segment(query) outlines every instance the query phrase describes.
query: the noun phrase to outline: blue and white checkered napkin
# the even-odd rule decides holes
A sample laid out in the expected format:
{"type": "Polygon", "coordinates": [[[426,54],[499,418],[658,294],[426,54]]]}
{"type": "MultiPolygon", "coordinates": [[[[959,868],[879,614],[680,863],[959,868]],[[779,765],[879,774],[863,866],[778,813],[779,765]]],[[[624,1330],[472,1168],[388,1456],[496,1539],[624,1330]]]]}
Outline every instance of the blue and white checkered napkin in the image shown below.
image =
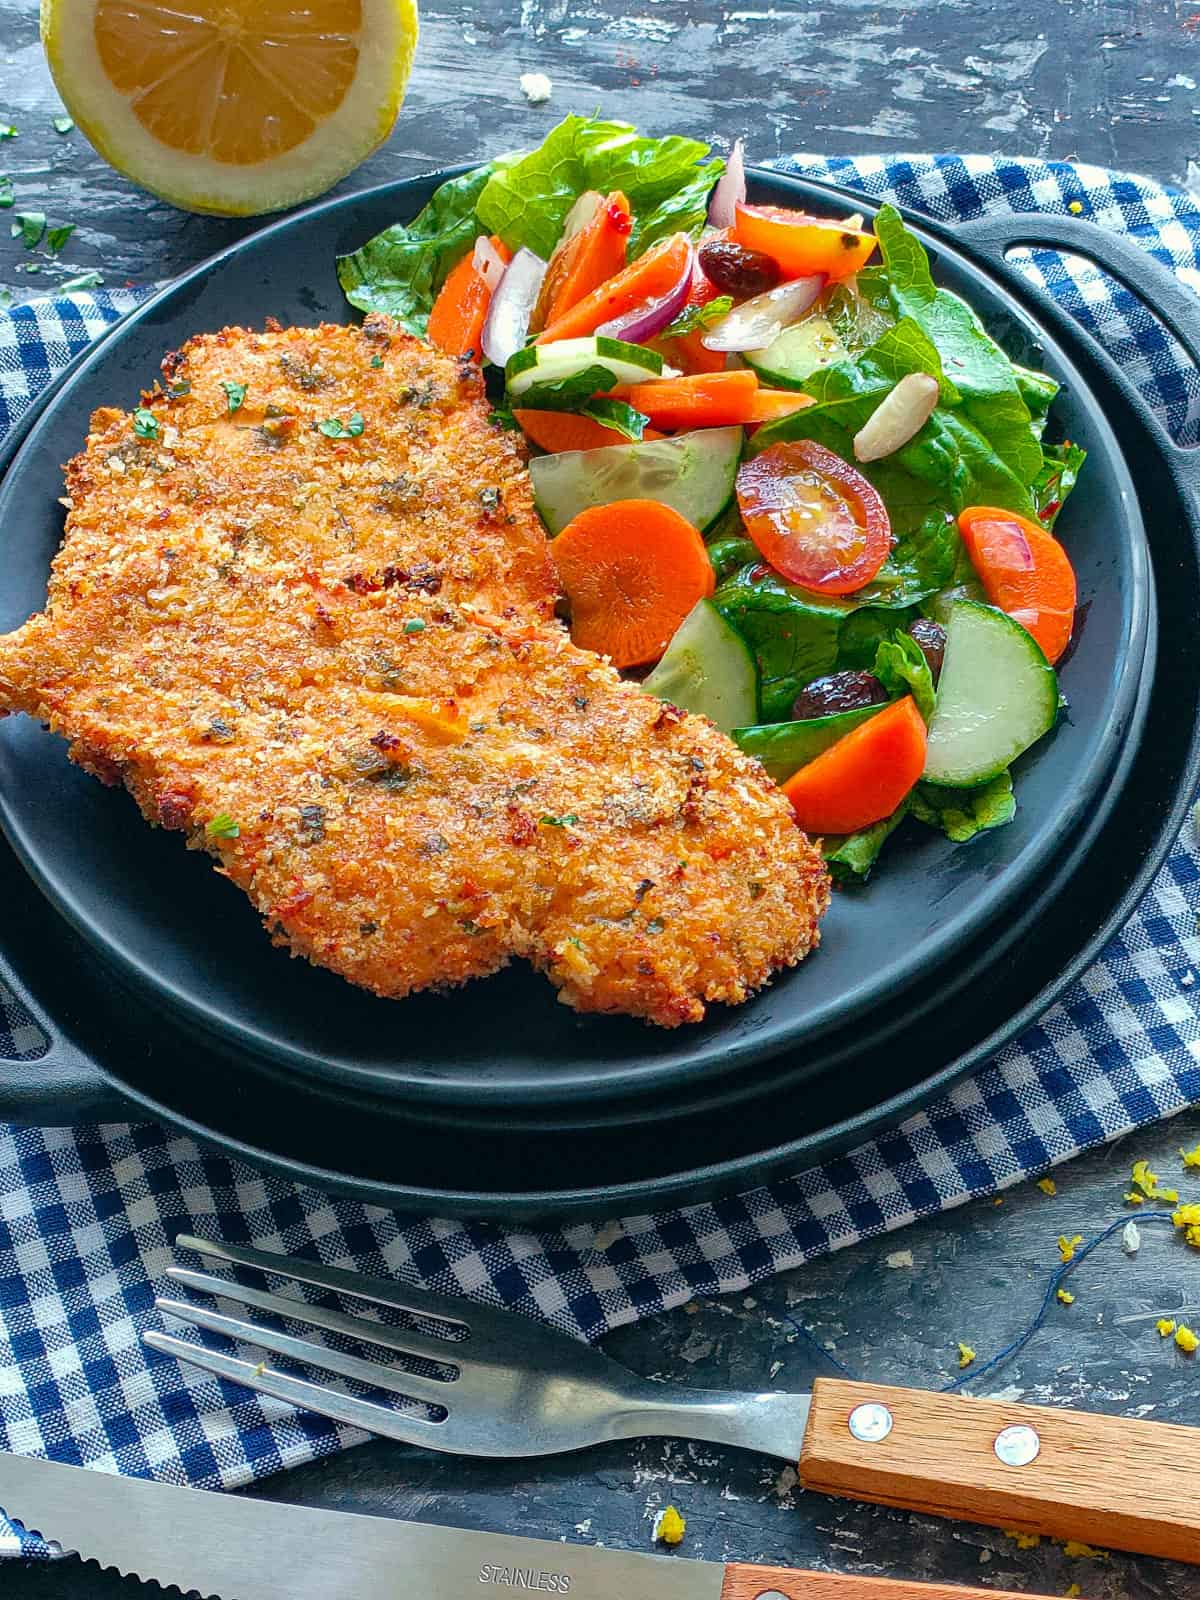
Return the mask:
{"type": "MultiPolygon", "coordinates": [[[[1130,924],[1062,1001],[993,1063],[899,1128],[835,1162],[722,1202],[538,1234],[443,1220],[413,1221],[266,1177],[154,1125],[0,1131],[0,1448],[208,1487],[231,1487],[355,1442],[349,1431],[183,1370],[139,1343],[177,1231],[209,1233],[509,1305],[587,1338],[697,1295],[731,1291],[817,1255],[988,1192],[1200,1099],[1199,965],[1200,851],[1188,830],[1130,924]]],[[[1200,287],[1200,210],[1186,193],[1090,167],[984,158],[794,159],[788,170],[855,186],[951,220],[1010,209],[1064,211],[1074,206],[1106,228],[1126,231],[1200,287]]],[[[1152,318],[1093,269],[1040,252],[1028,267],[1106,344],[1179,439],[1194,443],[1200,430],[1200,382],[1152,318]]],[[[17,419],[55,369],[131,304],[131,296],[96,294],[19,308],[0,320],[0,431],[17,419]]],[[[33,1057],[41,1037],[29,1018],[0,1009],[0,1052],[33,1057]]],[[[0,1551],[23,1548],[0,1521],[0,1551]]]]}

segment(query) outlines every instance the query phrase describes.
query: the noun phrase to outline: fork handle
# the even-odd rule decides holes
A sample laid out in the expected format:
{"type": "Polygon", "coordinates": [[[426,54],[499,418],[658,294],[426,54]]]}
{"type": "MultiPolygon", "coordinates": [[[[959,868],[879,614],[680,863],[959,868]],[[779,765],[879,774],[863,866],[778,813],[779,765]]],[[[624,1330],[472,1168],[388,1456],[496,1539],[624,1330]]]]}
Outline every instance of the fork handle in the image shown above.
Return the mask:
{"type": "Polygon", "coordinates": [[[1037,1600],[1036,1596],[1018,1595],[1010,1591],[987,1590],[819,1572],[731,1563],[726,1568],[721,1600],[835,1600],[1037,1600]]]}
{"type": "Polygon", "coordinates": [[[804,1488],[869,1502],[1200,1564],[1200,1429],[1167,1424],[833,1380],[816,1381],[799,1470],[804,1488]],[[886,1407],[886,1418],[861,1408],[886,1407]]]}

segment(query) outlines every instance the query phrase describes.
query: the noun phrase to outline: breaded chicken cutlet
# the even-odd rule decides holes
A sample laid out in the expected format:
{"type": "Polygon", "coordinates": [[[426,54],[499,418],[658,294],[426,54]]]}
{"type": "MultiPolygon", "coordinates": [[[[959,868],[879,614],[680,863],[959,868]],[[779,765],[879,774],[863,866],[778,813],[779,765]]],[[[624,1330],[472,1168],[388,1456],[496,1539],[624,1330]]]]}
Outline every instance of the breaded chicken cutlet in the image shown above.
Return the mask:
{"type": "Polygon", "coordinates": [[[762,770],[708,723],[644,695],[599,658],[576,648],[555,616],[557,589],[518,443],[490,423],[479,370],[436,353],[380,318],[361,327],[234,329],[194,339],[163,363],[165,388],[132,414],[98,409],[85,449],[66,469],[69,513],[44,612],[0,642],[0,709],[37,716],[70,741],[72,758],[106,783],[124,782],[151,823],[185,831],[253,901],[276,942],[385,997],[493,973],[515,955],[535,963],[578,1010],[631,1013],[667,1027],[701,1018],[707,1001],[737,1002],[814,947],[829,888],[823,862],[762,770]]]}

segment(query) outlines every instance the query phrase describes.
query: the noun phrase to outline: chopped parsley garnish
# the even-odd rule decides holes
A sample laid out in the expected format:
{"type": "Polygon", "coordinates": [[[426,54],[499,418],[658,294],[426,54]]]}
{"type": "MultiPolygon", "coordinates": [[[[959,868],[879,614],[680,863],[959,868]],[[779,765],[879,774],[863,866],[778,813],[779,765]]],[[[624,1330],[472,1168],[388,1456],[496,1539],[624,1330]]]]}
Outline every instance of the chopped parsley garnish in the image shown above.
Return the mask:
{"type": "Polygon", "coordinates": [[[663,337],[678,337],[708,328],[718,322],[733,308],[732,296],[721,296],[703,305],[687,306],[664,332],[663,337]]]}
{"type": "Polygon", "coordinates": [[[208,837],[219,839],[237,839],[240,834],[239,824],[230,814],[223,812],[213,817],[206,825],[205,833],[208,837]]]}
{"type": "Polygon", "coordinates": [[[12,222],[10,230],[12,237],[19,238],[26,249],[33,250],[41,240],[46,230],[47,220],[45,214],[40,212],[17,213],[12,222]]]}
{"type": "Polygon", "coordinates": [[[567,828],[578,824],[578,817],[572,812],[559,817],[544,815],[539,818],[539,825],[558,828],[567,828]]]}
{"type": "MultiPolygon", "coordinates": [[[[85,272],[64,282],[59,285],[59,292],[66,293],[98,287],[104,283],[103,275],[98,271],[93,269],[85,272]]],[[[175,389],[167,392],[173,393],[182,392],[175,389]]]]}
{"type": "Polygon", "coordinates": [[[344,424],[339,417],[332,417],[318,423],[318,429],[326,437],[333,439],[345,437],[357,437],[364,432],[364,421],[360,412],[353,412],[344,424]]]}
{"type": "Polygon", "coordinates": [[[63,114],[54,118],[52,124],[54,131],[61,135],[66,135],[73,131],[75,126],[73,119],[68,115],[63,114]]]}
{"type": "Polygon", "coordinates": [[[511,431],[519,431],[520,427],[511,408],[504,405],[499,405],[490,412],[487,419],[490,424],[511,431]]]}
{"type": "Polygon", "coordinates": [[[219,384],[227,397],[227,409],[229,414],[236,413],[244,403],[248,385],[231,380],[221,380],[219,384]]]}
{"type": "Polygon", "coordinates": [[[11,208],[15,202],[15,193],[12,179],[7,176],[0,176],[0,208],[11,208]]]}
{"type": "Polygon", "coordinates": [[[148,408],[140,407],[133,412],[133,431],[137,437],[145,439],[157,439],[159,435],[159,422],[148,408]]]}
{"type": "Polygon", "coordinates": [[[406,634],[416,634],[424,631],[426,626],[424,620],[418,618],[407,621],[404,625],[403,632],[406,634]]]}
{"type": "Polygon", "coordinates": [[[0,140],[14,139],[19,136],[18,130],[13,125],[5,123],[0,123],[0,140]]]}
{"type": "Polygon", "coordinates": [[[66,244],[75,230],[75,224],[65,223],[49,229],[45,236],[45,243],[47,251],[52,255],[57,256],[66,244]]]}
{"type": "Polygon", "coordinates": [[[382,356],[375,354],[371,359],[369,364],[372,369],[381,369],[384,364],[382,356]]]}

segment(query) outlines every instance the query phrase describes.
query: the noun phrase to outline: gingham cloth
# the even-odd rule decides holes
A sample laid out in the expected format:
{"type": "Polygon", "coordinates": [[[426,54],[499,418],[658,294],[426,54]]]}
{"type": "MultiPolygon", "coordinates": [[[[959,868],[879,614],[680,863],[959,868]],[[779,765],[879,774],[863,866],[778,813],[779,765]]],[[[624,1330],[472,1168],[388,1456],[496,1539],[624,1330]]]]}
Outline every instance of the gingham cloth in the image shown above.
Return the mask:
{"type": "MultiPolygon", "coordinates": [[[[1200,855],[1189,829],[1129,925],[1062,1001],[993,1063],[896,1130],[825,1166],[717,1203],[537,1234],[443,1220],[415,1221],[266,1177],[154,1125],[0,1130],[0,1448],[205,1487],[232,1487],[356,1442],[352,1432],[201,1377],[147,1353],[140,1341],[177,1232],[209,1233],[512,1306],[586,1338],[699,1295],[733,1291],[812,1257],[992,1191],[1200,1099],[1197,908],[1200,855]]],[[[1012,209],[1066,211],[1073,203],[1103,227],[1129,232],[1187,277],[1200,267],[1200,211],[1185,192],[1092,167],[960,157],[821,159],[803,156],[784,164],[788,171],[834,180],[951,220],[1012,209]]],[[[1042,253],[1028,267],[1103,340],[1179,438],[1194,442],[1200,420],[1200,382],[1152,318],[1091,268],[1042,253]]],[[[76,350],[130,306],[131,296],[98,293],[22,307],[0,320],[0,428],[10,425],[76,350]]],[[[36,1024],[5,1005],[0,1050],[31,1057],[41,1046],[36,1024]]],[[[0,1525],[0,1550],[44,1553],[41,1546],[0,1525]]]]}

